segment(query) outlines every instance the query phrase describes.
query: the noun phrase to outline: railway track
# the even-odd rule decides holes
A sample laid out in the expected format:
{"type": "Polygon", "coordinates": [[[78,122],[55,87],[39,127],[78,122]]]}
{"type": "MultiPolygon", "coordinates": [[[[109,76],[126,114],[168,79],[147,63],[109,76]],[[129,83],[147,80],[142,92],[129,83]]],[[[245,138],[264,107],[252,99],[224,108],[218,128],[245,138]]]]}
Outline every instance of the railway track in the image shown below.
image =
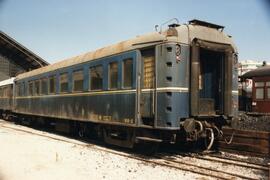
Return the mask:
{"type": "Polygon", "coordinates": [[[247,130],[243,130],[228,128],[223,128],[224,138],[220,139],[219,142],[219,146],[220,150],[230,152],[241,154],[257,156],[264,157],[269,157],[270,155],[270,132],[262,131],[247,130]],[[230,139],[229,141],[228,143],[228,139],[230,139]]]}
{"type": "MultiPolygon", "coordinates": [[[[132,152],[123,152],[105,148],[101,146],[97,146],[95,142],[92,144],[84,142],[79,142],[75,139],[69,139],[65,137],[57,136],[53,134],[47,134],[47,132],[39,131],[34,131],[26,129],[23,129],[19,127],[11,127],[9,122],[3,123],[3,121],[0,125],[0,127],[35,135],[58,141],[66,142],[67,143],[89,148],[93,148],[109,153],[124,157],[141,161],[151,164],[161,166],[177,169],[194,173],[210,178],[221,179],[247,179],[252,180],[258,178],[252,178],[247,176],[226,171],[218,169],[211,167],[207,167],[202,165],[198,165],[197,163],[188,162],[182,159],[183,156],[178,155],[174,156],[167,157],[160,154],[152,156],[147,156],[139,154],[136,154],[132,152]]],[[[259,171],[261,171],[266,174],[268,169],[265,165],[259,164],[245,164],[242,162],[238,162],[237,160],[219,159],[217,157],[199,156],[194,156],[194,158],[200,159],[205,161],[209,161],[217,163],[223,163],[228,165],[232,165],[240,167],[247,168],[259,171]]]]}
{"type": "MultiPolygon", "coordinates": [[[[194,153],[190,154],[191,153],[185,153],[177,152],[177,157],[183,158],[184,157],[190,157],[198,159],[205,160],[222,163],[224,164],[240,166],[240,167],[249,168],[255,169],[268,172],[269,168],[269,166],[265,163],[252,162],[252,161],[245,160],[238,158],[235,157],[235,158],[224,156],[219,153],[210,153],[203,155],[194,153]]],[[[176,154],[175,152],[174,154],[176,154]]]]}

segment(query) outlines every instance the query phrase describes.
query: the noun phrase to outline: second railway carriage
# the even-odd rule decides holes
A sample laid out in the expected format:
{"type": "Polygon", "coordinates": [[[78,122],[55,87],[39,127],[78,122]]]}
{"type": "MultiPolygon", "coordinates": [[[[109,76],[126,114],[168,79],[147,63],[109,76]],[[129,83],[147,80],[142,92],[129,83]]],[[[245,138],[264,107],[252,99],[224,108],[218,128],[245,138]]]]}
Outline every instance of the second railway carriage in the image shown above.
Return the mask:
{"type": "Polygon", "coordinates": [[[224,27],[198,20],[194,20],[185,25],[173,24],[165,31],[147,34],[85,54],[17,76],[16,81],[16,89],[14,112],[19,116],[27,115],[39,119],[46,118],[54,121],[59,129],[71,130],[75,128],[82,135],[89,132],[96,131],[103,136],[106,142],[126,147],[133,147],[135,142],[175,142],[180,132],[184,132],[186,138],[190,140],[196,140],[209,134],[218,134],[221,126],[232,119],[237,113],[238,102],[237,89],[237,51],[230,37],[223,32],[224,27]]]}
{"type": "Polygon", "coordinates": [[[4,118],[5,119],[9,119],[10,116],[12,112],[13,106],[13,93],[14,79],[16,78],[11,78],[0,82],[0,117],[4,118]]]}
{"type": "Polygon", "coordinates": [[[245,80],[248,79],[252,79],[252,84],[253,82],[252,89],[252,102],[250,102],[251,109],[251,112],[261,114],[269,114],[270,112],[270,66],[264,66],[250,71],[244,74],[241,78],[245,80]]]}

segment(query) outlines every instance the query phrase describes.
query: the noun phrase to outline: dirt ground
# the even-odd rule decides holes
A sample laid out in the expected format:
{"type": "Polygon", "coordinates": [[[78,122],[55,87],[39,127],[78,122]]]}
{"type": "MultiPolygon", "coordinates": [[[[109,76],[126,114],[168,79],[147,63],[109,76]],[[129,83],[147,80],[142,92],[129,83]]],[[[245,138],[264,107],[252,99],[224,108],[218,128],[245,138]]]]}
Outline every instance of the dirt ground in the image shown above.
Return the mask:
{"type": "MultiPolygon", "coordinates": [[[[0,180],[43,180],[53,179],[58,180],[63,179],[67,180],[102,179],[122,180],[131,179],[160,179],[164,180],[183,179],[206,179],[202,176],[183,171],[144,163],[138,160],[131,159],[120,156],[102,151],[89,147],[84,147],[35,135],[30,134],[0,127],[0,141],[1,145],[0,152],[0,180]]],[[[24,129],[31,129],[26,127],[19,127],[24,129]]],[[[48,134],[45,131],[40,133],[48,134]]],[[[58,136],[62,139],[66,137],[58,136]]],[[[0,120],[0,124],[4,122],[0,120]]],[[[32,129],[30,131],[38,131],[32,129]]],[[[51,135],[55,137],[59,135],[51,135]]],[[[18,127],[17,125],[10,125],[14,126],[18,127]]]]}

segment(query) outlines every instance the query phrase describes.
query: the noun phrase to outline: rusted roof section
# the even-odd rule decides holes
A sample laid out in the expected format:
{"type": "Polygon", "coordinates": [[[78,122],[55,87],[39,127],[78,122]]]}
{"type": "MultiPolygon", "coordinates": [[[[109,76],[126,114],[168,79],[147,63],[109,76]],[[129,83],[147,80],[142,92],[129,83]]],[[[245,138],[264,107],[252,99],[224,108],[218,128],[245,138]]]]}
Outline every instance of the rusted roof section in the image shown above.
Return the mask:
{"type": "Polygon", "coordinates": [[[35,70],[18,75],[17,79],[27,78],[26,77],[37,75],[46,72],[57,70],[57,69],[67,67],[73,65],[82,63],[88,61],[94,60],[100,58],[114,55],[123,52],[127,51],[132,50],[146,46],[153,45],[159,43],[161,43],[166,40],[166,37],[162,34],[156,32],[154,33],[153,33],[141,36],[137,36],[136,38],[118,43],[116,44],[105,47],[92,52],[90,52],[64,60],[48,66],[35,70]]]}
{"type": "Polygon", "coordinates": [[[261,77],[266,76],[270,76],[270,66],[264,66],[260,67],[254,70],[252,70],[248,72],[247,72],[241,76],[242,78],[246,79],[246,78],[261,77]]]}
{"type": "Polygon", "coordinates": [[[180,25],[179,27],[175,27],[177,31],[178,36],[167,36],[167,31],[161,32],[163,33],[155,32],[151,33],[135,37],[135,38],[125,41],[90,52],[71,58],[65,60],[36,70],[19,75],[16,79],[21,79],[32,76],[70,66],[88,61],[94,60],[100,58],[117,54],[127,51],[133,50],[145,47],[147,46],[160,44],[166,42],[173,42],[185,44],[190,45],[193,39],[197,38],[203,40],[215,42],[217,43],[228,44],[232,46],[235,52],[238,52],[231,38],[223,32],[216,29],[195,24],[185,25],[180,25]]]}
{"type": "Polygon", "coordinates": [[[4,32],[0,31],[0,53],[4,56],[8,57],[8,58],[13,60],[14,62],[22,67],[27,70],[31,70],[46,66],[49,64],[49,63],[45,61],[45,60],[38,56],[28,49],[6,34],[4,32]]]}

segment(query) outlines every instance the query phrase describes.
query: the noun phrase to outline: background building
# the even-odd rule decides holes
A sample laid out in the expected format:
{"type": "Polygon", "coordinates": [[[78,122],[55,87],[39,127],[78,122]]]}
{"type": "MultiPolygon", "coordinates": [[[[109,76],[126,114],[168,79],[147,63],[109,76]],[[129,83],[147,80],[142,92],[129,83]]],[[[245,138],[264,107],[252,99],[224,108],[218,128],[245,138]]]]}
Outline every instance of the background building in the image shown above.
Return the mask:
{"type": "MultiPolygon", "coordinates": [[[[248,72],[262,66],[263,64],[263,62],[259,61],[250,60],[247,60],[239,62],[238,71],[238,76],[241,76],[247,72],[248,72]]],[[[242,89],[246,91],[246,92],[250,92],[251,94],[252,88],[252,80],[250,79],[246,79],[245,82],[239,83],[239,89],[242,89]]]]}
{"type": "Polygon", "coordinates": [[[244,61],[239,62],[238,71],[239,81],[238,85],[239,95],[239,110],[247,111],[251,111],[252,107],[251,102],[252,104],[252,86],[253,82],[252,78],[242,78],[243,75],[248,72],[256,69],[263,66],[263,62],[261,61],[246,60],[244,61]]]}
{"type": "Polygon", "coordinates": [[[35,69],[48,65],[48,62],[47,62],[13,39],[6,34],[4,32],[0,31],[0,81],[13,77],[20,73],[21,73],[35,69]]]}

